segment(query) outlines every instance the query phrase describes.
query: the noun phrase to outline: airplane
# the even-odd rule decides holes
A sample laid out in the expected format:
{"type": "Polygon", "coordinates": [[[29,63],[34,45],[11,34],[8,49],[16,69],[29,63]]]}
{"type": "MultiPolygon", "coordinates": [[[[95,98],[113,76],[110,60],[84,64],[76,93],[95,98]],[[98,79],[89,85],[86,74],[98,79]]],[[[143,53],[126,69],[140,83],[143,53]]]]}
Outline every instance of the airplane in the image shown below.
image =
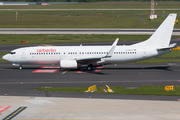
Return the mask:
{"type": "Polygon", "coordinates": [[[176,43],[171,44],[169,45],[171,39],[172,33],[174,27],[175,21],[177,14],[172,13],[174,14],[169,14],[168,16],[163,22],[151,36],[150,38],[142,42],[131,45],[117,45],[119,38],[117,38],[111,46],[81,46],[83,45],[77,46],[46,46],[30,47],[26,47],[20,48],[13,50],[9,53],[3,56],[3,59],[12,63],[16,66],[19,66],[19,69],[22,69],[22,65],[31,64],[59,64],[61,69],[62,68],[71,69],[76,69],[82,66],[87,65],[86,69],[89,71],[93,69],[93,66],[100,64],[105,65],[107,64],[124,63],[142,60],[157,57],[164,54],[168,53],[172,50],[171,49],[175,47],[176,43]]]}

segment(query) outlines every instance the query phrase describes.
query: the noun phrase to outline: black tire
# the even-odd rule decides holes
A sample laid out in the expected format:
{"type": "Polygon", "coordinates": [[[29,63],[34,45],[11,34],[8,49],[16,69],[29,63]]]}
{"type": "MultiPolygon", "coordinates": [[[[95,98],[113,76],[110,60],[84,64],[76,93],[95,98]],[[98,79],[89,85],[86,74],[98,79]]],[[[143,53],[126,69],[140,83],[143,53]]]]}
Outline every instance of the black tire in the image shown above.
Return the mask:
{"type": "Polygon", "coordinates": [[[87,66],[87,70],[90,71],[93,69],[93,65],[91,64],[87,66]]]}

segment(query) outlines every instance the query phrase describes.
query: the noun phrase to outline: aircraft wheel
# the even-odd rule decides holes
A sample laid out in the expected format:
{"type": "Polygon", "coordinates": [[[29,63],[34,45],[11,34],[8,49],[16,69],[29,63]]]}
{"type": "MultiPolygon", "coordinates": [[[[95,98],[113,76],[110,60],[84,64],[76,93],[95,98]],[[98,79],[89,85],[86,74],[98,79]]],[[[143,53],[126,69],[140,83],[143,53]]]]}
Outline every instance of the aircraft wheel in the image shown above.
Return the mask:
{"type": "Polygon", "coordinates": [[[91,64],[87,66],[87,70],[90,71],[93,69],[93,65],[91,64]]]}

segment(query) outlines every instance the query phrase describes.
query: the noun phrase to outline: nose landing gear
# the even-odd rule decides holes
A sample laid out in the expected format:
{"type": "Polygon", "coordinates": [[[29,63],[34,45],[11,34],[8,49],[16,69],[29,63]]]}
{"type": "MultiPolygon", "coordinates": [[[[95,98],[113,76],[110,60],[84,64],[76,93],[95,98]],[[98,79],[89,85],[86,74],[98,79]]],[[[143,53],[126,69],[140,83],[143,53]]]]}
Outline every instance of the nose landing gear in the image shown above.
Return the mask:
{"type": "Polygon", "coordinates": [[[22,66],[19,66],[20,71],[22,68],[22,66]]]}

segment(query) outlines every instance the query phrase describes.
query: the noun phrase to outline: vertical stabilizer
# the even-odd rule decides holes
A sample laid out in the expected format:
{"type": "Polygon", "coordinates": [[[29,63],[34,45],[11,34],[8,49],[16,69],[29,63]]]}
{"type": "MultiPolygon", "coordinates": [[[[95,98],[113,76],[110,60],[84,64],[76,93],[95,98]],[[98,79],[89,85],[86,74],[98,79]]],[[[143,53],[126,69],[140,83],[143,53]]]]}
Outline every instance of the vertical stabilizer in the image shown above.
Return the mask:
{"type": "Polygon", "coordinates": [[[174,26],[175,22],[175,21],[177,14],[169,14],[168,16],[158,28],[149,39],[145,41],[140,43],[134,44],[135,46],[152,47],[168,47],[170,42],[174,26]]]}

